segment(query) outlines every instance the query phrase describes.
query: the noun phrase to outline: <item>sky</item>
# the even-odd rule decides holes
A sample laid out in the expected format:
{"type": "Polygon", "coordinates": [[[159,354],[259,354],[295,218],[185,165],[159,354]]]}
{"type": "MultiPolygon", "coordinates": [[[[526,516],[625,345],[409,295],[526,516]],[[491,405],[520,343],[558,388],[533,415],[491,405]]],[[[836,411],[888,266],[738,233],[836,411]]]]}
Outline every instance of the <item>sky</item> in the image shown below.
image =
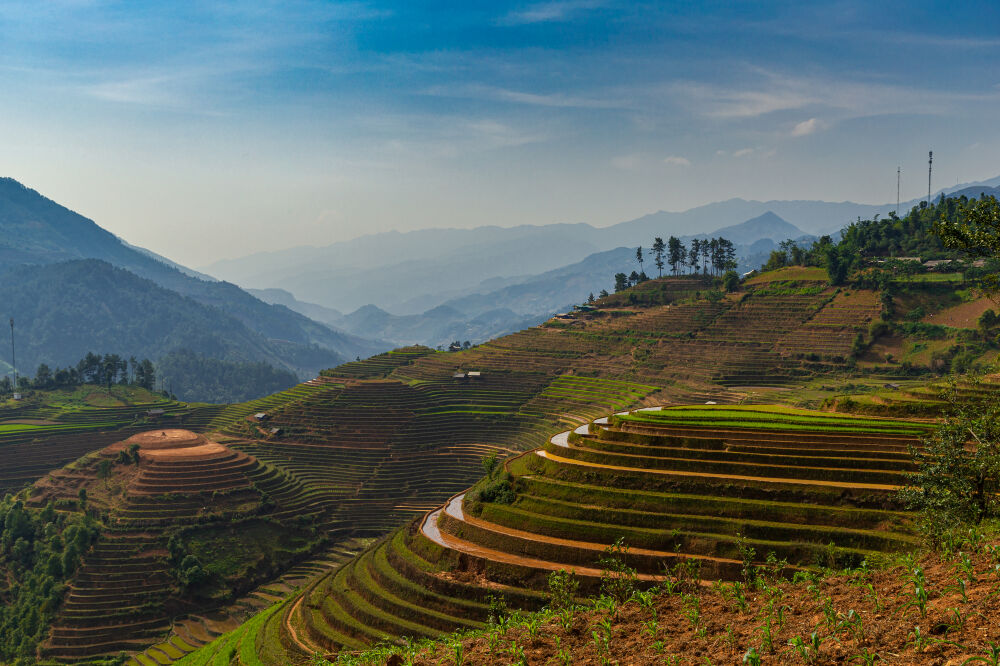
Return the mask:
{"type": "Polygon", "coordinates": [[[385,230],[579,222],[604,226],[660,210],[681,210],[727,198],[894,202],[897,167],[901,167],[904,201],[927,191],[927,150],[934,149],[934,188],[1000,175],[1000,2],[625,2],[594,0],[523,2],[192,2],[69,0],[1,0],[0,10],[0,175],[13,177],[126,239],[196,268],[220,259],[299,245],[323,245],[385,230]]]}

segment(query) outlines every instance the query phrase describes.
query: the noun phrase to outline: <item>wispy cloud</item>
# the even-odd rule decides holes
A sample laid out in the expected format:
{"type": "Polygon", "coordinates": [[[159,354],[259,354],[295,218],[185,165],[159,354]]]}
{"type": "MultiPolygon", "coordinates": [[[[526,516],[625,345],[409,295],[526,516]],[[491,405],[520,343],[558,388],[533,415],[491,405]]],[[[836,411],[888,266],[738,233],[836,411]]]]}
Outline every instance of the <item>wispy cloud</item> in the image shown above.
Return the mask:
{"type": "Polygon", "coordinates": [[[791,136],[798,137],[810,135],[823,128],[824,124],[817,118],[813,117],[798,123],[794,126],[791,132],[791,136]]]}
{"type": "Polygon", "coordinates": [[[663,160],[664,164],[675,166],[690,166],[691,164],[690,160],[682,156],[671,155],[664,158],[663,160]]]}
{"type": "Polygon", "coordinates": [[[424,94],[436,96],[488,100],[535,106],[561,108],[585,108],[602,109],[629,108],[621,98],[617,99],[570,95],[559,93],[535,93],[478,84],[466,85],[437,85],[424,90],[424,94]]]}
{"type": "Polygon", "coordinates": [[[548,2],[536,3],[519,10],[512,11],[497,20],[496,24],[504,26],[515,26],[536,23],[565,21],[582,12],[602,7],[607,3],[600,0],[557,0],[548,2]]]}

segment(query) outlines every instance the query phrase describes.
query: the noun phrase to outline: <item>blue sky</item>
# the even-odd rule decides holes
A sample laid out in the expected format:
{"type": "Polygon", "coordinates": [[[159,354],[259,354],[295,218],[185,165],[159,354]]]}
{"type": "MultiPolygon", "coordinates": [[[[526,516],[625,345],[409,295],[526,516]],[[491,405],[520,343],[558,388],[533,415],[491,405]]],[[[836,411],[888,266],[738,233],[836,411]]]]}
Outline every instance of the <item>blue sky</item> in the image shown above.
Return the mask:
{"type": "Polygon", "coordinates": [[[1000,10],[995,2],[756,2],[654,3],[572,0],[509,3],[225,2],[14,1],[0,2],[0,174],[13,176],[130,240],[192,266],[264,249],[327,243],[388,229],[584,221],[603,226],[660,209],[679,210],[725,198],[850,200],[877,203],[894,199],[896,165],[903,168],[903,199],[919,196],[926,188],[926,151],[934,148],[936,187],[1000,175],[1000,10]]]}

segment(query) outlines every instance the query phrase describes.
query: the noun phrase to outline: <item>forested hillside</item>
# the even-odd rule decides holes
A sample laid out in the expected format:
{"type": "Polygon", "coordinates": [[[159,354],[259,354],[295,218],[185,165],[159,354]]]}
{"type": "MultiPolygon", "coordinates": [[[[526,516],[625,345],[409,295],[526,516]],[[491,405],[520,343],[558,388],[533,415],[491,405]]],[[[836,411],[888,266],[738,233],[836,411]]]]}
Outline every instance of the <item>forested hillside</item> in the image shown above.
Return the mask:
{"type": "MultiPolygon", "coordinates": [[[[38,365],[66,366],[93,350],[112,350],[122,355],[158,359],[175,349],[188,349],[204,356],[231,362],[262,362],[285,370],[282,383],[314,368],[328,367],[344,360],[327,348],[276,342],[247,327],[238,318],[159,286],[125,270],[97,260],[79,260],[47,265],[10,268],[0,276],[0,299],[4,313],[16,314],[17,361],[22,375],[32,376],[38,365]]],[[[224,376],[204,364],[170,364],[174,391],[183,397],[221,395],[217,389],[208,395],[201,386],[217,384],[224,376]]],[[[253,384],[243,385],[258,395],[281,387],[271,381],[259,387],[253,384]]],[[[232,397],[246,393],[228,393],[232,397]]]]}

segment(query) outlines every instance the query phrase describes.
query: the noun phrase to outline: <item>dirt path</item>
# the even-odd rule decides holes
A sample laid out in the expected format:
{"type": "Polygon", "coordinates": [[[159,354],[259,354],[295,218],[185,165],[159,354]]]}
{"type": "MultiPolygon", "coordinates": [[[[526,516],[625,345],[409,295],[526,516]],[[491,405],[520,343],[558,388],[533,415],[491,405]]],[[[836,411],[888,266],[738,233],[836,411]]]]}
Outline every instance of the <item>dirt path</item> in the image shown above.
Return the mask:
{"type": "Polygon", "coordinates": [[[310,655],[320,651],[318,647],[311,647],[305,644],[299,637],[298,633],[291,622],[293,614],[297,613],[305,594],[304,590],[298,597],[289,611],[285,614],[284,623],[287,634],[298,647],[306,654],[310,655]]]}
{"type": "Polygon", "coordinates": [[[839,488],[874,490],[896,490],[901,486],[884,484],[872,484],[786,478],[758,477],[753,476],[722,474],[713,474],[676,470],[664,470],[607,465],[567,458],[552,454],[544,450],[538,449],[535,454],[558,463],[592,468],[652,474],[749,481],[782,484],[790,484],[839,488]]]}

